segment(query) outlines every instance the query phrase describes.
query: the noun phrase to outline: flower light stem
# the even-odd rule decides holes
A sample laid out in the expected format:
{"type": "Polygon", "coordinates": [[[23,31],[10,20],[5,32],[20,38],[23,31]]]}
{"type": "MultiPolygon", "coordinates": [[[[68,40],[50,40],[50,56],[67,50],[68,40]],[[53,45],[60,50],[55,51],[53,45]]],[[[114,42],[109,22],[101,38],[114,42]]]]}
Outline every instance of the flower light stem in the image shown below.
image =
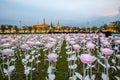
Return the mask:
{"type": "Polygon", "coordinates": [[[92,66],[90,64],[90,76],[92,79],[92,66]]]}
{"type": "Polygon", "coordinates": [[[28,76],[26,76],[26,80],[28,80],[28,76]]]}
{"type": "MultiPolygon", "coordinates": [[[[75,71],[75,69],[73,69],[73,71],[72,75],[74,75],[75,71]]],[[[75,65],[75,61],[74,59],[74,64],[73,65],[75,65]]],[[[76,66],[74,66],[74,67],[75,67],[76,66]]]]}
{"type": "Polygon", "coordinates": [[[86,67],[85,69],[86,64],[83,64],[83,80],[85,80],[86,72],[86,67]]]}
{"type": "MultiPolygon", "coordinates": [[[[38,72],[38,62],[37,64],[37,74],[38,72]]],[[[38,60],[38,55],[37,57],[37,62],[38,60]]],[[[35,53],[36,53],[36,52],[35,51],[35,53]]]]}
{"type": "Polygon", "coordinates": [[[0,65],[0,70],[3,76],[4,77],[5,77],[4,73],[1,67],[3,64],[4,66],[4,63],[0,65]]]}
{"type": "Polygon", "coordinates": [[[108,56],[105,56],[105,60],[106,70],[107,80],[109,80],[108,75],[109,75],[108,72],[108,56]]]}
{"type": "MultiPolygon", "coordinates": [[[[30,80],[32,80],[32,69],[31,69],[31,73],[30,80]]],[[[33,65],[31,61],[31,68],[32,68],[33,65]]]]}
{"type": "Polygon", "coordinates": [[[44,67],[46,64],[46,59],[45,61],[46,55],[46,50],[44,54],[43,53],[44,57],[44,67]]]}
{"type": "Polygon", "coordinates": [[[99,64],[98,63],[97,70],[98,73],[100,68],[99,64]]]}
{"type": "MultiPolygon", "coordinates": [[[[7,65],[9,70],[9,65],[10,67],[9,63],[10,65],[9,56],[7,59],[7,65]]],[[[10,73],[8,73],[8,80],[10,80],[10,73]]]]}
{"type": "Polygon", "coordinates": [[[8,75],[8,80],[10,80],[10,75],[8,75]]]}
{"type": "MultiPolygon", "coordinates": [[[[2,53],[2,59],[3,63],[4,63],[5,63],[4,59],[4,55],[2,53]]],[[[3,64],[3,68],[4,68],[4,64],[3,64]]]]}

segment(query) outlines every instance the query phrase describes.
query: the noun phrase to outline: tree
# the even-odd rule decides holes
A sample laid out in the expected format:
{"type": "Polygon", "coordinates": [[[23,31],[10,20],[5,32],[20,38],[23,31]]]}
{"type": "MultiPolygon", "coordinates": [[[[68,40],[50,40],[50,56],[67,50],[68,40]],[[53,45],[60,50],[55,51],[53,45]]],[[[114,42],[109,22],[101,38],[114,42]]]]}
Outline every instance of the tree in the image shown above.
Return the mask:
{"type": "Polygon", "coordinates": [[[101,26],[100,26],[99,30],[102,31],[108,28],[106,27],[109,25],[105,24],[101,26]]]}
{"type": "Polygon", "coordinates": [[[32,28],[32,26],[28,26],[28,29],[31,34],[32,28]]]}
{"type": "Polygon", "coordinates": [[[111,23],[114,25],[116,32],[119,32],[120,34],[120,21],[116,21],[111,23]]]}
{"type": "Polygon", "coordinates": [[[1,27],[2,33],[4,33],[6,29],[6,25],[3,25],[2,23],[1,27]]]}
{"type": "Polygon", "coordinates": [[[91,28],[87,28],[87,32],[90,32],[91,28]]]}
{"type": "Polygon", "coordinates": [[[97,27],[95,26],[94,27],[93,25],[92,30],[94,33],[97,29],[97,27]]]}
{"type": "Polygon", "coordinates": [[[82,32],[86,32],[86,28],[84,27],[81,28],[82,32]]]}
{"type": "Polygon", "coordinates": [[[107,29],[108,25],[106,24],[104,24],[103,27],[105,29],[107,29]]]}
{"type": "Polygon", "coordinates": [[[24,34],[26,32],[27,28],[26,26],[23,26],[24,34]]]}
{"type": "Polygon", "coordinates": [[[37,28],[36,27],[33,27],[35,34],[37,30],[37,28]]]}
{"type": "Polygon", "coordinates": [[[15,25],[14,27],[16,31],[17,34],[19,31],[18,27],[15,25]]]}
{"type": "Polygon", "coordinates": [[[8,29],[11,34],[11,31],[13,27],[12,25],[8,25],[8,29]]]}

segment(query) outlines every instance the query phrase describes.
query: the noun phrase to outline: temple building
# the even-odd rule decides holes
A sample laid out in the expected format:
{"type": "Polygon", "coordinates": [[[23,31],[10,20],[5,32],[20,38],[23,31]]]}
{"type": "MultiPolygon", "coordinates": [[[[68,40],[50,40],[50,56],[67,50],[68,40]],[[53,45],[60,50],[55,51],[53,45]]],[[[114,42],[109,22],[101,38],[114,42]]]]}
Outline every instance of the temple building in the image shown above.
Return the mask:
{"type": "Polygon", "coordinates": [[[110,24],[110,26],[109,24],[107,28],[110,32],[114,32],[115,30],[114,26],[112,25],[114,24],[110,24]]]}
{"type": "Polygon", "coordinates": [[[43,23],[41,24],[33,25],[34,31],[36,29],[37,32],[41,31],[42,32],[46,31],[49,32],[55,32],[53,31],[57,32],[60,32],[61,26],[59,20],[55,28],[52,23],[52,21],[49,25],[47,24],[46,23],[45,19],[43,19],[43,23]]]}
{"type": "Polygon", "coordinates": [[[58,20],[58,23],[56,27],[57,30],[60,30],[61,26],[60,27],[60,22],[58,20]]]}
{"type": "Polygon", "coordinates": [[[115,29],[113,24],[110,24],[106,27],[108,28],[102,31],[105,32],[109,32],[107,31],[111,32],[115,32],[115,29]]]}
{"type": "Polygon", "coordinates": [[[49,31],[50,30],[54,29],[52,22],[51,23],[49,27],[49,31]]]}
{"type": "Polygon", "coordinates": [[[41,24],[33,25],[33,28],[36,28],[38,30],[45,29],[49,27],[49,25],[47,25],[45,19],[43,19],[43,23],[41,24]]]}
{"type": "Polygon", "coordinates": [[[72,32],[72,26],[62,26],[61,29],[63,32],[72,32]]]}

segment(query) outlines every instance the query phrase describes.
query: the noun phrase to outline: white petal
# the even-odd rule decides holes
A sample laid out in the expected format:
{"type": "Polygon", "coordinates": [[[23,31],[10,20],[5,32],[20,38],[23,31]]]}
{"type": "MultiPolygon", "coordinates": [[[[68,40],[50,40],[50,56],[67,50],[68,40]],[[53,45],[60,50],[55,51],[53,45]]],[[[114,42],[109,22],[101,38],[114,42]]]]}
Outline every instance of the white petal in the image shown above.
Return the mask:
{"type": "Polygon", "coordinates": [[[84,80],[91,80],[89,76],[90,75],[87,75],[84,80]]]}
{"type": "Polygon", "coordinates": [[[78,76],[76,77],[82,80],[82,75],[80,73],[76,72],[75,71],[75,75],[78,76]]]}
{"type": "Polygon", "coordinates": [[[16,68],[14,66],[10,66],[9,68],[9,72],[11,72],[16,68]]]}
{"type": "Polygon", "coordinates": [[[118,80],[120,80],[120,77],[116,76],[114,77],[118,80]]]}
{"type": "Polygon", "coordinates": [[[116,66],[119,70],[120,70],[120,66],[116,66]]]}
{"type": "Polygon", "coordinates": [[[120,55],[118,54],[115,56],[120,59],[120,55]]]}
{"type": "Polygon", "coordinates": [[[25,70],[24,73],[27,77],[28,76],[30,72],[29,70],[25,70]]]}
{"type": "Polygon", "coordinates": [[[51,73],[52,71],[52,69],[49,65],[47,72],[47,73],[51,73]]]}
{"type": "Polygon", "coordinates": [[[36,62],[36,63],[40,63],[40,60],[39,60],[37,61],[36,62]]]}
{"type": "Polygon", "coordinates": [[[35,52],[35,50],[34,50],[29,54],[34,54],[35,52]]]}
{"type": "Polygon", "coordinates": [[[77,78],[74,74],[72,77],[72,80],[76,80],[77,78]]]}
{"type": "Polygon", "coordinates": [[[54,74],[50,74],[48,75],[49,79],[50,80],[54,80],[55,79],[55,75],[54,74]]]}
{"type": "Polygon", "coordinates": [[[116,63],[115,59],[112,59],[112,63],[116,63]]]}
{"type": "Polygon", "coordinates": [[[107,76],[108,77],[106,74],[102,73],[102,78],[103,80],[107,80],[107,76]]]}
{"type": "Polygon", "coordinates": [[[30,58],[30,55],[26,55],[25,58],[26,60],[30,58]]]}
{"type": "Polygon", "coordinates": [[[73,77],[69,77],[69,80],[76,80],[77,79],[76,75],[71,76],[73,77]]]}
{"type": "Polygon", "coordinates": [[[5,68],[3,69],[4,73],[6,73],[8,76],[8,72],[5,68]]]}
{"type": "Polygon", "coordinates": [[[34,59],[29,59],[29,62],[32,62],[33,60],[34,59]]]}
{"type": "Polygon", "coordinates": [[[92,75],[91,79],[94,80],[95,80],[95,75],[92,75]]]}
{"type": "Polygon", "coordinates": [[[35,68],[32,68],[32,70],[35,70],[35,68]]]}
{"type": "Polygon", "coordinates": [[[32,68],[31,67],[27,67],[27,70],[31,70],[32,68]]]}
{"type": "Polygon", "coordinates": [[[116,67],[112,66],[110,67],[117,71],[116,67]]]}

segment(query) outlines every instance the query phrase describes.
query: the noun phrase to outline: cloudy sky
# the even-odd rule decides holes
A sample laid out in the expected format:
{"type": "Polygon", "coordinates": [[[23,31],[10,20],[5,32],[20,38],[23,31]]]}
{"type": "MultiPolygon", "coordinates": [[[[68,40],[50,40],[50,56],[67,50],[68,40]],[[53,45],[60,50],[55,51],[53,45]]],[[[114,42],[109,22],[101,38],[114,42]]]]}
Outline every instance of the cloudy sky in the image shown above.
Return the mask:
{"type": "Polygon", "coordinates": [[[90,26],[97,25],[99,26],[103,24],[104,23],[109,23],[113,21],[120,20],[120,0],[0,0],[0,24],[7,24],[20,25],[19,21],[21,21],[22,25],[29,25],[38,24],[42,23],[43,18],[45,18],[47,23],[49,24],[52,21],[55,26],[59,20],[61,24],[62,25],[79,26],[90,26]]]}

